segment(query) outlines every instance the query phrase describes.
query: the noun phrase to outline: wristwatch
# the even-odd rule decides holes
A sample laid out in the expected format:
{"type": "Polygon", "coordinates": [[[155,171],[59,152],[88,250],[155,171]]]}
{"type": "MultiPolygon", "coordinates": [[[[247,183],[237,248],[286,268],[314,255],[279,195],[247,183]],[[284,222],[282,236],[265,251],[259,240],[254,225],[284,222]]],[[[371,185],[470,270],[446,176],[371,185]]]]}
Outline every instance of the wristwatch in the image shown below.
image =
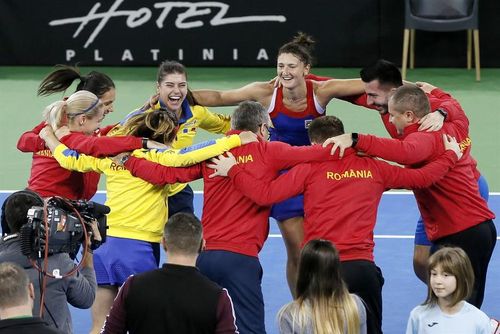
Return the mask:
{"type": "Polygon", "coordinates": [[[353,148],[357,145],[358,141],[358,133],[351,133],[351,137],[352,141],[351,147],[353,148]]]}
{"type": "Polygon", "coordinates": [[[120,158],[120,165],[124,166],[126,162],[127,162],[130,157],[130,155],[128,154],[124,155],[120,158]]]}
{"type": "Polygon", "coordinates": [[[448,115],[448,114],[445,110],[441,109],[436,109],[436,112],[440,113],[443,117],[445,121],[446,119],[448,115]]]}
{"type": "Polygon", "coordinates": [[[148,138],[144,137],[142,139],[142,147],[143,149],[147,149],[148,147],[148,138]]]}

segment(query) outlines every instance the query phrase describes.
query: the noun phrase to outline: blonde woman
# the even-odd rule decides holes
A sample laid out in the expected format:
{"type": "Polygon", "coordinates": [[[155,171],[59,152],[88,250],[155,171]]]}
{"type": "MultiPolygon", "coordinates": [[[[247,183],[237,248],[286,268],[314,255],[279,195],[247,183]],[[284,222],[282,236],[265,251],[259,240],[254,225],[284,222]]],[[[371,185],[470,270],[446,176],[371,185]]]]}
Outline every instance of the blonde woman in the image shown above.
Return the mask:
{"type": "Polygon", "coordinates": [[[105,108],[101,100],[94,94],[88,91],[82,90],[74,93],[65,100],[56,101],[45,108],[44,113],[44,121],[34,129],[23,134],[20,138],[17,145],[18,149],[24,152],[33,152],[32,168],[27,188],[38,193],[41,197],[59,196],[75,200],[80,199],[89,200],[96,192],[100,174],[92,173],[82,173],[62,168],[52,155],[51,151],[38,136],[40,132],[46,125],[50,125],[53,129],[59,131],[58,135],[62,143],[81,153],[99,156],[115,155],[122,152],[138,149],[144,146],[151,147],[157,147],[152,141],[133,136],[117,137],[103,137],[95,135],[95,131],[100,128],[105,112],[105,108]]]}
{"type": "Polygon", "coordinates": [[[339,253],[329,240],[311,240],[302,249],[299,262],[296,292],[296,299],[282,308],[278,315],[280,333],[287,334],[367,334],[366,319],[366,311],[362,301],[358,296],[349,293],[345,283],[341,278],[339,253]]]}

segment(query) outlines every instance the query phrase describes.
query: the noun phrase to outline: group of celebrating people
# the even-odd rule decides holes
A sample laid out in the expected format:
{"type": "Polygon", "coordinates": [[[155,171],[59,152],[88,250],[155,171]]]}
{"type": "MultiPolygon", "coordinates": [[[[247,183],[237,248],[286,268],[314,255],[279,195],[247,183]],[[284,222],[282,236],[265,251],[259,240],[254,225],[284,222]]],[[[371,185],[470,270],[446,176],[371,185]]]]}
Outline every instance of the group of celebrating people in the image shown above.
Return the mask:
{"type": "MultiPolygon", "coordinates": [[[[176,328],[188,333],[200,333],[200,327],[183,324],[199,319],[206,333],[265,333],[261,267],[258,256],[269,233],[269,216],[277,220],[287,251],[286,277],[293,299],[277,314],[281,333],[382,333],[382,272],[375,262],[373,234],[378,205],[383,192],[392,188],[413,189],[421,215],[415,232],[414,272],[429,287],[426,301],[411,312],[406,333],[427,333],[430,326],[434,333],[491,333],[490,319],[479,310],[483,301],[487,269],[496,242],[495,215],[487,206],[488,186],[470,153],[469,122],[456,98],[429,83],[403,83],[398,67],[383,59],[361,70],[359,79],[336,79],[311,75],[313,39],[302,33],[278,50],[276,79],[225,91],[188,89],[185,66],[175,61],[163,61],[158,70],[156,95],[117,124],[100,126],[107,113],[112,112],[116,86],[107,75],[94,71],[83,77],[75,67],[61,66],[47,76],[39,87],[39,96],[64,91],[76,80],[81,80],[75,93],[46,107],[42,123],[19,137],[18,150],[34,153],[27,189],[42,198],[58,196],[74,200],[90,200],[96,192],[100,174],[106,174],[107,205],[110,209],[106,241],[88,257],[96,277],[85,277],[91,286],[97,286],[92,307],[92,333],[129,333],[164,332],[176,328]],[[341,119],[326,115],[327,105],[335,97],[377,111],[391,138],[345,132],[341,119]],[[192,277],[184,278],[173,265],[193,266],[220,287],[212,313],[196,306],[197,296],[188,291],[192,277]],[[175,303],[173,295],[148,301],[148,283],[160,283],[160,278],[146,273],[161,269],[172,275],[162,289],[175,291],[193,304],[193,318],[179,314],[184,303],[175,303]],[[192,188],[186,183],[201,178],[204,183],[202,238],[174,228],[182,222],[195,226],[192,188]],[[198,128],[226,136],[193,145],[198,128]],[[210,112],[206,107],[238,105],[230,116],[210,112]],[[167,253],[167,265],[159,269],[161,244],[167,253]],[[375,158],[401,163],[405,169],[375,158]],[[145,288],[142,299],[139,285],[145,288]]],[[[9,236],[19,232],[20,223],[6,213],[13,199],[4,202],[6,222],[1,229],[9,233],[0,244],[0,262],[14,261],[18,247],[5,247],[20,240],[9,236]]],[[[43,319],[66,332],[72,331],[68,310],[60,320],[45,311],[43,319]]],[[[35,272],[29,275],[35,287],[39,281],[35,272]]],[[[50,311],[52,301],[46,300],[46,308],[50,311]]]]}

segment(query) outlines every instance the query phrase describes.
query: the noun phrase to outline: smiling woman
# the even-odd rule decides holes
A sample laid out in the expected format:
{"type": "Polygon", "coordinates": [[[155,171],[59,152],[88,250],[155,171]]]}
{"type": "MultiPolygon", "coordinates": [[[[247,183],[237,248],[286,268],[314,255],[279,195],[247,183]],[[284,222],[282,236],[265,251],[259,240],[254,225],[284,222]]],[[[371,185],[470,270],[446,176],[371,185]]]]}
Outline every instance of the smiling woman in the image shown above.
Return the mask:
{"type": "MultiPolygon", "coordinates": [[[[230,117],[222,114],[213,113],[203,106],[199,105],[194,97],[188,87],[186,68],[179,62],[166,60],[160,64],[157,75],[156,92],[153,105],[141,108],[129,114],[127,118],[131,117],[140,113],[153,111],[163,109],[174,112],[178,119],[178,129],[176,139],[171,143],[171,147],[175,149],[181,149],[192,145],[198,129],[198,127],[212,133],[225,134],[230,128],[230,117]]],[[[194,214],[193,199],[194,195],[190,186],[186,184],[171,185],[168,199],[169,217],[178,212],[186,212],[194,214]]]]}
{"type": "MultiPolygon", "coordinates": [[[[365,90],[360,79],[344,80],[332,79],[321,82],[306,80],[312,65],[311,49],[314,44],[312,37],[300,32],[293,40],[285,44],[278,50],[277,65],[277,85],[273,82],[254,82],[238,89],[224,91],[206,90],[201,90],[193,92],[199,103],[208,106],[216,106],[235,105],[246,100],[258,101],[267,109],[273,124],[270,132],[271,141],[280,141],[297,146],[310,144],[307,132],[308,125],[312,120],[325,114],[327,104],[333,99],[362,94],[365,90]]],[[[303,237],[302,223],[303,219],[303,196],[299,196],[274,205],[271,214],[278,222],[288,252],[287,275],[288,282],[292,295],[295,284],[296,271],[300,248],[303,237]]]]}

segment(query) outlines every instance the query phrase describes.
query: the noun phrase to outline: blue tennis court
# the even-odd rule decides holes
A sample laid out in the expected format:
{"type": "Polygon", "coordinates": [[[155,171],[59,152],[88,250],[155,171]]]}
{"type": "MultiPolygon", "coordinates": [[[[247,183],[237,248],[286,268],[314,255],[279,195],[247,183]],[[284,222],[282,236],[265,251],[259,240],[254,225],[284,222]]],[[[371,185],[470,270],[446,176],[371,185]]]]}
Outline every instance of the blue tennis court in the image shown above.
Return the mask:
{"type": "MultiPolygon", "coordinates": [[[[423,301],[426,295],[426,287],[414,275],[412,265],[413,243],[413,237],[418,211],[412,193],[390,192],[383,195],[379,208],[378,220],[375,232],[375,256],[377,264],[381,267],[385,278],[383,293],[384,302],[383,321],[384,332],[390,334],[404,332],[408,316],[412,308],[423,301]]],[[[271,221],[271,228],[269,237],[260,255],[260,259],[264,270],[263,283],[262,285],[266,307],[266,324],[267,332],[271,334],[278,333],[276,325],[275,317],[280,307],[291,300],[285,278],[285,268],[286,252],[276,223],[271,221]]],[[[500,313],[500,282],[498,278],[500,274],[500,252],[497,247],[490,262],[485,299],[481,309],[491,317],[500,318],[500,313]]],[[[72,309],[73,321],[75,334],[89,333],[90,325],[90,310],[84,310],[72,309]]],[[[490,193],[489,207],[496,213],[500,213],[500,193],[490,193]]],[[[202,192],[197,192],[195,196],[195,208],[198,216],[201,216],[202,198],[202,192]]],[[[99,202],[104,202],[104,194],[98,193],[94,199],[99,202]]],[[[2,193],[0,197],[1,203],[7,194],[2,193]]],[[[496,224],[498,230],[500,225],[496,224]]]]}

